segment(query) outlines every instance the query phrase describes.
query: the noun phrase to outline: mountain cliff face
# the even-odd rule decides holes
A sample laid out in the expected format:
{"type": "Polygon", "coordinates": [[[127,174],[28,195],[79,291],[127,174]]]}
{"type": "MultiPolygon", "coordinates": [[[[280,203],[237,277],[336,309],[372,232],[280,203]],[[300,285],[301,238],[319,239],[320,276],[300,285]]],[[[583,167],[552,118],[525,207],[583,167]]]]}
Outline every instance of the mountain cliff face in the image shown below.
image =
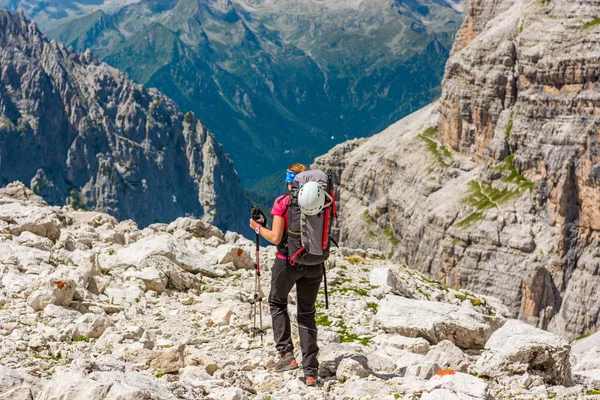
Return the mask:
{"type": "Polygon", "coordinates": [[[0,10],[0,186],[18,179],[29,183],[35,192],[42,195],[53,204],[69,203],[78,208],[93,208],[107,212],[119,218],[132,218],[143,226],[160,221],[167,221],[186,214],[198,216],[227,229],[243,230],[250,205],[243,198],[242,187],[231,160],[204,125],[191,114],[183,115],[171,100],[154,89],[148,90],[128,79],[123,73],[100,62],[88,52],[81,54],[65,48],[62,44],[47,41],[34,23],[27,20],[21,12],[13,14],[0,10]]]}
{"type": "Polygon", "coordinates": [[[440,101],[410,116],[372,138],[340,145],[315,163],[322,167],[335,166],[343,203],[340,233],[344,245],[382,248],[413,267],[441,279],[451,286],[466,287],[502,298],[516,317],[571,337],[598,330],[600,310],[596,294],[600,292],[598,231],[600,224],[598,173],[600,166],[597,145],[599,130],[598,92],[599,84],[598,44],[600,40],[599,4],[592,1],[474,1],[469,2],[467,14],[446,67],[440,101]]]}
{"type": "Polygon", "coordinates": [[[261,0],[173,0],[167,1],[141,0],[136,2],[96,0],[94,5],[79,0],[55,6],[33,5],[31,1],[13,0],[9,6],[21,7],[44,23],[48,36],[84,52],[88,48],[105,62],[127,73],[135,82],[157,88],[175,101],[180,108],[193,111],[210,129],[232,157],[245,186],[261,194],[275,195],[281,187],[281,172],[292,162],[308,162],[343,141],[376,133],[393,122],[427,104],[439,95],[439,86],[455,33],[461,24],[464,7],[462,1],[442,0],[399,1],[395,0],[289,0],[283,1],[261,0]],[[52,10],[59,10],[79,18],[52,18],[52,10]]]}

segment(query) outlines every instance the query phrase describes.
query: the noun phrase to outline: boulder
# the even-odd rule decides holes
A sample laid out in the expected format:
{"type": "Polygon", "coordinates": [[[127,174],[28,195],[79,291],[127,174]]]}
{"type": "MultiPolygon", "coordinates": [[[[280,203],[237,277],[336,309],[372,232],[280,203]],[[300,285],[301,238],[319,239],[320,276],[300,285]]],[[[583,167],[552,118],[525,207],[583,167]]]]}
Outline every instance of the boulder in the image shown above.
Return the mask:
{"type": "Polygon", "coordinates": [[[514,375],[521,375],[527,373],[533,376],[538,376],[546,383],[552,385],[563,385],[567,386],[572,383],[571,370],[569,359],[570,346],[567,341],[549,332],[536,328],[518,320],[508,320],[505,325],[494,333],[486,344],[484,352],[477,361],[475,368],[480,376],[494,379],[514,375]]]}
{"type": "Polygon", "coordinates": [[[429,361],[424,361],[423,363],[416,365],[412,365],[406,368],[404,376],[406,378],[415,378],[425,380],[429,379],[437,372],[441,369],[436,363],[429,361]]]}
{"type": "Polygon", "coordinates": [[[180,345],[178,346],[154,351],[149,366],[157,372],[170,373],[178,372],[179,369],[184,367],[184,353],[185,345],[180,345]]]}
{"type": "Polygon", "coordinates": [[[50,262],[50,253],[39,249],[22,246],[15,242],[4,242],[0,242],[0,261],[4,264],[10,265],[11,264],[20,267],[22,270],[27,271],[31,269],[37,268],[42,264],[50,262]]]}
{"type": "Polygon", "coordinates": [[[103,291],[103,294],[108,297],[111,304],[123,305],[126,304],[134,304],[139,302],[144,295],[144,286],[142,282],[131,281],[123,282],[116,280],[111,280],[108,285],[103,291]]]}
{"type": "Polygon", "coordinates": [[[208,400],[247,400],[248,398],[245,392],[241,388],[233,387],[226,388],[221,388],[211,391],[206,398],[208,400]]]}
{"type": "Polygon", "coordinates": [[[427,354],[430,348],[429,342],[423,338],[419,337],[408,337],[395,334],[381,334],[372,338],[371,341],[381,347],[394,347],[398,349],[403,349],[418,354],[427,354]]]}
{"type": "Polygon", "coordinates": [[[19,245],[36,249],[49,252],[51,251],[54,244],[51,240],[45,237],[40,236],[28,231],[24,231],[20,236],[16,236],[15,240],[19,245]]]}
{"type": "Polygon", "coordinates": [[[152,267],[145,267],[139,271],[127,272],[124,276],[132,277],[139,280],[143,282],[146,291],[152,290],[159,294],[165,291],[168,283],[168,279],[167,275],[160,271],[156,268],[152,267]]]}
{"type": "Polygon", "coordinates": [[[413,298],[413,295],[409,288],[403,283],[389,267],[382,267],[378,268],[374,268],[370,273],[369,278],[370,285],[380,287],[385,290],[404,297],[413,298]]]}
{"type": "Polygon", "coordinates": [[[489,337],[502,324],[503,319],[481,314],[468,307],[462,307],[446,303],[432,301],[408,299],[388,294],[380,303],[378,311],[375,317],[375,323],[388,333],[398,333],[404,336],[425,338],[431,343],[438,343],[445,339],[450,340],[459,347],[467,349],[479,349],[483,347],[489,337]]]}
{"type": "Polygon", "coordinates": [[[17,236],[24,232],[30,232],[38,236],[46,238],[50,240],[54,243],[59,240],[61,230],[64,224],[65,218],[58,208],[14,202],[16,203],[1,204],[0,209],[0,220],[9,221],[10,225],[9,231],[12,235],[17,236]]]}
{"type": "Polygon", "coordinates": [[[571,344],[570,359],[573,372],[573,377],[576,383],[595,388],[600,387],[600,331],[588,337],[576,341],[571,344]]]}
{"type": "Polygon", "coordinates": [[[90,313],[86,313],[75,321],[75,327],[72,334],[72,338],[74,339],[78,337],[93,338],[99,338],[112,323],[109,319],[104,316],[90,313]]]}
{"type": "Polygon", "coordinates": [[[448,340],[444,340],[432,347],[425,357],[425,361],[429,361],[437,364],[442,370],[453,370],[461,372],[467,372],[469,361],[467,357],[461,349],[448,340]]]}
{"type": "Polygon", "coordinates": [[[224,239],[224,234],[218,228],[203,221],[197,219],[186,217],[180,217],[175,220],[168,225],[166,229],[167,232],[173,232],[179,230],[185,231],[191,233],[195,237],[204,238],[217,237],[220,239],[224,239]]]}
{"type": "Polygon", "coordinates": [[[217,257],[218,263],[223,264],[232,263],[236,269],[243,269],[250,270],[254,268],[254,259],[242,248],[238,246],[232,246],[227,244],[219,246],[214,252],[214,255],[217,257]]]}
{"type": "Polygon", "coordinates": [[[365,378],[369,376],[369,372],[364,365],[357,361],[351,358],[345,358],[340,361],[337,369],[336,374],[338,381],[343,382],[350,379],[355,378],[365,378]]]}
{"type": "Polygon", "coordinates": [[[339,398],[346,399],[377,399],[384,398],[387,396],[394,396],[395,392],[391,386],[380,380],[372,381],[362,379],[364,380],[354,380],[346,382],[339,390],[339,398]]]}
{"type": "Polygon", "coordinates": [[[219,368],[216,361],[214,357],[194,347],[187,346],[185,353],[185,366],[200,366],[204,367],[206,371],[209,375],[213,375],[219,368]]]}
{"type": "Polygon", "coordinates": [[[200,386],[202,381],[207,381],[213,379],[211,375],[209,375],[205,369],[201,367],[188,365],[183,368],[180,372],[179,378],[179,382],[186,385],[196,386],[200,386]]]}
{"type": "Polygon", "coordinates": [[[39,379],[33,376],[24,370],[16,369],[0,365],[0,393],[5,393],[10,390],[16,388],[31,388],[36,392],[39,388],[38,386],[40,383],[39,379]]]}
{"type": "Polygon", "coordinates": [[[107,363],[87,361],[77,359],[67,368],[58,368],[50,381],[45,382],[44,386],[35,400],[71,399],[76,400],[109,400],[132,399],[155,399],[174,400],[178,398],[162,383],[153,377],[146,376],[131,367],[113,360],[107,363]]]}
{"type": "Polygon", "coordinates": [[[368,369],[368,361],[359,346],[348,343],[331,343],[320,349],[319,356],[319,364],[320,362],[318,373],[321,377],[326,377],[335,376],[339,365],[342,360],[346,358],[350,358],[358,362],[366,369],[368,369]]]}
{"type": "Polygon", "coordinates": [[[167,288],[173,289],[179,291],[185,291],[194,288],[198,288],[200,284],[200,280],[195,277],[196,276],[183,269],[177,264],[170,259],[164,256],[156,255],[158,256],[152,256],[145,259],[140,263],[139,269],[154,268],[166,276],[167,280],[167,288]]]}
{"type": "Polygon", "coordinates": [[[213,311],[211,315],[211,320],[214,325],[220,326],[224,326],[229,325],[231,317],[233,313],[230,306],[221,306],[213,311]]]}
{"type": "Polygon", "coordinates": [[[468,374],[460,373],[454,373],[456,374],[434,375],[425,385],[421,399],[438,400],[454,399],[467,400],[490,400],[494,398],[489,392],[488,384],[481,379],[468,374]]]}
{"type": "Polygon", "coordinates": [[[168,234],[161,234],[146,237],[141,239],[134,243],[127,246],[100,254],[99,259],[99,264],[102,271],[106,272],[118,267],[127,267],[139,265],[145,259],[152,256],[164,256],[172,261],[188,272],[197,273],[212,277],[220,276],[210,264],[198,245],[189,241],[179,240],[168,234]]]}
{"type": "Polygon", "coordinates": [[[0,400],[33,400],[34,398],[30,387],[16,387],[4,393],[0,394],[0,400]]]}
{"type": "Polygon", "coordinates": [[[576,340],[571,344],[570,359],[572,366],[576,366],[581,358],[586,356],[589,352],[595,348],[600,347],[600,331],[582,339],[576,340]]]}
{"type": "Polygon", "coordinates": [[[76,290],[76,283],[71,279],[60,280],[56,279],[47,279],[43,285],[31,293],[26,302],[36,311],[42,311],[47,305],[52,304],[60,306],[69,306],[73,299],[73,296],[76,290]]]}

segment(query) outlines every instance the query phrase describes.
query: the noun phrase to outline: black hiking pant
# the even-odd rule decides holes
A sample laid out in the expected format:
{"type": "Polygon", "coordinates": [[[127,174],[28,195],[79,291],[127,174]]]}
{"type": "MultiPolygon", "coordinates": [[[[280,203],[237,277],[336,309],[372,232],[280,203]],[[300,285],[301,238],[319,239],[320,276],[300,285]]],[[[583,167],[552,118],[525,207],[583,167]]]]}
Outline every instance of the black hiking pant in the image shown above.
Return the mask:
{"type": "Polygon", "coordinates": [[[272,269],[271,286],[269,297],[269,302],[272,319],[273,331],[277,349],[281,355],[294,350],[291,335],[291,328],[290,319],[287,308],[287,301],[289,293],[295,283],[297,290],[297,317],[300,343],[302,354],[302,367],[306,376],[317,377],[318,365],[317,355],[319,350],[317,343],[317,328],[315,318],[315,305],[323,273],[323,264],[311,266],[296,265],[291,266],[284,259],[276,258],[272,269]]]}

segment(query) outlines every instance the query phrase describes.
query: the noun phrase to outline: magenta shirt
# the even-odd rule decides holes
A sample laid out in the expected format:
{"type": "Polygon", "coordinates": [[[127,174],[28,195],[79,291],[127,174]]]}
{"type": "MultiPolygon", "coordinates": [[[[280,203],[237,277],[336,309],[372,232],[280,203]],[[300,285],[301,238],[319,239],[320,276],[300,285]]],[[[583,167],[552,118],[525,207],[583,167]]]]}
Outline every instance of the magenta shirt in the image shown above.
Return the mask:
{"type": "Polygon", "coordinates": [[[271,215],[284,217],[286,221],[286,226],[287,224],[287,207],[290,201],[290,197],[287,193],[283,195],[279,196],[275,201],[272,208],[271,213],[271,215]]]}

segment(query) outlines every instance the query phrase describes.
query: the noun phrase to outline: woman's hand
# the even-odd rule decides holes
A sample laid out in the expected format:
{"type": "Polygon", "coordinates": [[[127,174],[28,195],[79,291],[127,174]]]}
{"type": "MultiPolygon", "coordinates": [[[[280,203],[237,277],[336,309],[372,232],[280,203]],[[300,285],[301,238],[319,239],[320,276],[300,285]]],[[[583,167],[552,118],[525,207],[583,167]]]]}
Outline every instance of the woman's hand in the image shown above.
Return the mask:
{"type": "Polygon", "coordinates": [[[257,222],[252,219],[250,219],[250,226],[252,230],[254,230],[260,225],[257,222]]]}

